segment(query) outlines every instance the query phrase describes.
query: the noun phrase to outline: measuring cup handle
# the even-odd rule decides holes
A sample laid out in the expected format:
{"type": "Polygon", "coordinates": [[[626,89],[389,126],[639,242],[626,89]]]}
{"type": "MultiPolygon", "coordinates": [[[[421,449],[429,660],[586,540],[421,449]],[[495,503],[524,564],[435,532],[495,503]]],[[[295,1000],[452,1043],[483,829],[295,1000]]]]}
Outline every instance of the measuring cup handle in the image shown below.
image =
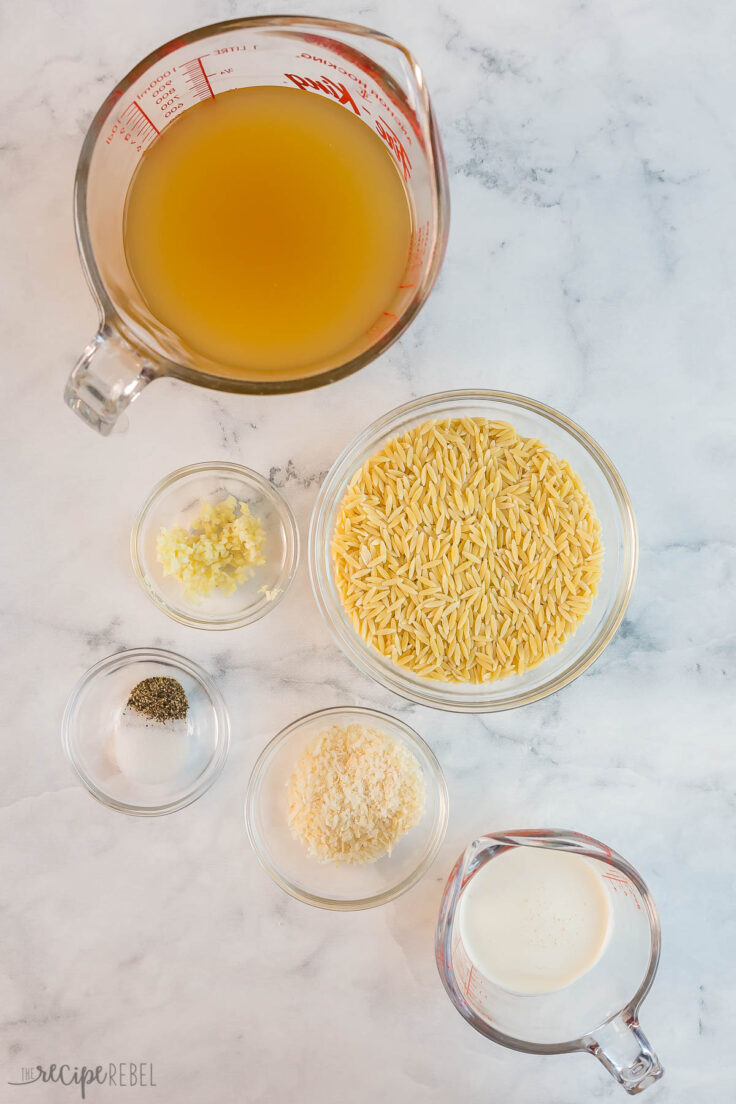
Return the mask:
{"type": "Polygon", "coordinates": [[[662,1077],[664,1072],[659,1060],[639,1026],[638,1020],[629,1013],[623,1012],[585,1039],[588,1050],[598,1058],[613,1077],[632,1095],[638,1094],[662,1077]]]}
{"type": "Polygon", "coordinates": [[[65,403],[87,423],[105,437],[111,433],[122,413],[148,383],[159,374],[155,364],[144,359],[118,334],[109,327],[104,326],[85,349],[70,375],[64,393],[65,403]]]}

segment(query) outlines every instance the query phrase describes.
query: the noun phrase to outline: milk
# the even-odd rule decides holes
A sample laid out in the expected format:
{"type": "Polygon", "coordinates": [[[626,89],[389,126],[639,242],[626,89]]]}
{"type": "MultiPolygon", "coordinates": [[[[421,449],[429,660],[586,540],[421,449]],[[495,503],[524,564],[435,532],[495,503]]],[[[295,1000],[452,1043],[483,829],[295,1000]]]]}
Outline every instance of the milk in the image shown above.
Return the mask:
{"type": "Polygon", "coordinates": [[[496,856],[478,871],[461,896],[459,910],[460,935],[471,962],[486,978],[508,991],[520,994],[542,994],[565,988],[593,967],[602,955],[610,936],[612,917],[610,900],[604,881],[588,860],[571,852],[521,845],[496,856]]]}

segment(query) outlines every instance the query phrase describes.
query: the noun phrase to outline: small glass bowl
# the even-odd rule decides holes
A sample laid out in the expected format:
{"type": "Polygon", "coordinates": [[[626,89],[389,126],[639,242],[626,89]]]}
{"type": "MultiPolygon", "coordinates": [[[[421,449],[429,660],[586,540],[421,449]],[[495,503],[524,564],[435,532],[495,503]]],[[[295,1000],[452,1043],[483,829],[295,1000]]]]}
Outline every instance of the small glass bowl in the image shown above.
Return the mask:
{"type": "Polygon", "coordinates": [[[221,694],[206,671],[193,662],[168,650],[134,649],[108,656],[88,670],[69,696],[62,722],[62,743],[66,755],[80,780],[94,797],[107,806],[132,815],[153,816],[172,812],[191,804],[209,788],[222,770],[228,753],[230,734],[228,713],[221,694]],[[138,683],[149,677],[175,678],[185,690],[189,706],[186,720],[162,723],[147,720],[126,707],[131,692],[138,683]]]}
{"type": "Polygon", "coordinates": [[[283,598],[296,573],[299,557],[299,536],[296,522],[290,507],[269,481],[248,468],[232,463],[205,462],[181,468],[171,473],[154,487],[138,513],[131,535],[131,556],[136,577],[151,600],[171,618],[190,627],[213,630],[235,629],[253,623],[276,607],[283,598]],[[254,568],[253,574],[229,595],[216,588],[209,596],[198,601],[188,599],[180,583],[172,577],[164,575],[156,556],[156,541],[161,529],[179,525],[187,530],[198,514],[204,500],[218,504],[230,495],[247,504],[252,514],[261,521],[266,534],[264,548],[265,564],[254,568]]]}
{"type": "Polygon", "coordinates": [[[245,805],[246,828],[252,846],[261,864],[282,889],[304,903],[337,911],[355,911],[381,905],[401,895],[421,878],[435,858],[445,835],[448,817],[448,797],[445,779],[435,755],[417,733],[399,720],[374,710],[348,707],[327,709],[304,716],[281,731],[264,749],[253,768],[248,787],[245,805]],[[395,738],[413,754],[420,765],[425,785],[425,809],[421,822],[398,841],[391,854],[367,864],[322,863],[308,856],[304,846],[292,836],[288,823],[288,781],[298,759],[309,743],[321,732],[333,725],[345,726],[356,723],[377,729],[395,738]]]}
{"type": "Polygon", "coordinates": [[[309,541],[309,569],[316,601],[336,641],[356,666],[383,686],[419,704],[456,712],[490,713],[529,704],[561,689],[583,672],[602,652],[619,627],[633,590],[636,573],[638,541],[633,510],[623,482],[610,460],[587,433],[559,412],[529,398],[501,392],[467,390],[430,395],[394,409],[363,431],[338,457],[322,485],[311,519],[309,541]],[[458,684],[423,678],[392,663],[363,640],[344,611],[334,579],[332,555],[333,532],[343,499],[354,473],[388,441],[429,419],[476,417],[509,422],[521,435],[536,438],[569,464],[580,477],[600,519],[604,553],[601,579],[592,609],[559,652],[522,674],[483,684],[458,684]]]}

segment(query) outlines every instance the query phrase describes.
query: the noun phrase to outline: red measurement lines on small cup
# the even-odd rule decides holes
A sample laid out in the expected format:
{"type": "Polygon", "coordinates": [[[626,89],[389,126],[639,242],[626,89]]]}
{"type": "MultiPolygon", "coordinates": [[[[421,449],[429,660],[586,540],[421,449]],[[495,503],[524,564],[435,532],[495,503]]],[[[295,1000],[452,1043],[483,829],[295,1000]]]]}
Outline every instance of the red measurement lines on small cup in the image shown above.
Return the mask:
{"type": "Polygon", "coordinates": [[[214,99],[215,95],[212,89],[209,78],[205,70],[201,56],[181,65],[180,70],[185,75],[185,79],[193,95],[199,100],[210,98],[214,99]]]}
{"type": "Polygon", "coordinates": [[[465,985],[464,990],[466,1001],[471,1000],[472,983],[474,971],[474,967],[471,963],[470,969],[465,985]]]}
{"type": "Polygon", "coordinates": [[[632,899],[638,911],[641,911],[641,906],[639,902],[639,895],[636,889],[628,879],[619,873],[611,871],[604,871],[601,876],[608,881],[613,891],[617,893],[620,887],[625,897],[632,899]]]}

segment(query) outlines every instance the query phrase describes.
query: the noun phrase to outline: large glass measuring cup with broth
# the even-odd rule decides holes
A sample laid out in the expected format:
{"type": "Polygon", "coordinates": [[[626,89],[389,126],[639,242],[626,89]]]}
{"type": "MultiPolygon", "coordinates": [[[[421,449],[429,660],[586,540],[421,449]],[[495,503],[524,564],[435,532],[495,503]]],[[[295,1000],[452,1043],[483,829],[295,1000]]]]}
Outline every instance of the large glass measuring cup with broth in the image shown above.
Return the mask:
{"type": "Polygon", "coordinates": [[[459,1012],[474,1028],[493,1041],[526,1053],[555,1054],[579,1051],[594,1054],[630,1095],[638,1093],[663,1076],[661,1064],[638,1025],[638,1010],[654,979],[660,954],[660,927],[656,908],[647,887],[634,868],[604,844],[577,833],[551,830],[526,830],[482,836],[472,842],[454,866],[444,892],[436,934],[436,960],[443,985],[459,1012]]]}
{"type": "Polygon", "coordinates": [[[348,23],[287,16],[235,20],[194,31],[159,48],[128,74],[106,99],[90,127],[79,160],[75,197],[77,236],[83,266],[100,311],[100,328],[67,381],[65,400],[90,426],[107,435],[124,409],[152,379],[168,375],[220,390],[275,394],[318,386],[354,372],[385,350],[410,323],[434,285],[444,253],[448,227],[447,180],[438,132],[420,69],[408,51],[388,37],[348,23]]]}

